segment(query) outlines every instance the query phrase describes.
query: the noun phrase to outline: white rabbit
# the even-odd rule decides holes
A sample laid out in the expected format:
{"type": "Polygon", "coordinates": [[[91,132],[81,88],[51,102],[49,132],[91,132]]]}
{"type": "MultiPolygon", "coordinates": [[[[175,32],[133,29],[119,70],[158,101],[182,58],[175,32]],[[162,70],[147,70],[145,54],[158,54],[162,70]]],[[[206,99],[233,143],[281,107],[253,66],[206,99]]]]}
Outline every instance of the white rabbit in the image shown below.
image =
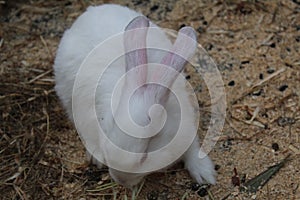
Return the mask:
{"type": "Polygon", "coordinates": [[[183,71],[186,61],[182,58],[190,58],[194,53],[197,45],[195,31],[190,27],[182,27],[174,44],[167,38],[163,31],[139,13],[122,6],[112,4],[100,5],[102,6],[90,7],[76,20],[70,29],[66,31],[60,43],[57,53],[54,66],[56,84],[55,89],[69,117],[74,123],[87,149],[88,153],[99,167],[103,164],[108,165],[111,177],[117,182],[127,187],[131,188],[140,182],[144,176],[159,168],[160,163],[171,161],[165,167],[169,166],[178,160],[183,160],[187,169],[192,177],[199,183],[203,183],[204,179],[211,184],[215,184],[215,175],[214,166],[209,157],[199,158],[201,152],[198,137],[193,137],[190,143],[179,156],[181,145],[180,141],[169,148],[163,148],[174,138],[181,121],[185,123],[184,132],[187,136],[180,136],[179,139],[183,144],[191,132],[196,133],[198,123],[193,104],[190,98],[190,93],[186,87],[185,81],[179,79],[177,75],[162,67],[150,69],[150,63],[160,63],[171,67],[179,72],[183,71]],[[128,72],[124,77],[120,93],[117,93],[116,110],[111,111],[111,104],[114,87],[124,72],[128,72]],[[178,108],[178,103],[175,96],[167,88],[154,84],[146,84],[147,80],[161,84],[177,91],[182,100],[180,104],[184,109],[178,108]],[[154,123],[149,129],[140,129],[136,130],[131,126],[127,113],[128,109],[132,118],[138,125],[143,126],[154,123]],[[105,65],[112,62],[114,56],[130,51],[134,53],[129,53],[115,62],[107,69],[105,65]],[[94,125],[95,115],[105,135],[99,133],[98,128],[94,125]],[[156,131],[157,127],[162,127],[158,134],[148,137],[152,131],[156,131]],[[105,42],[115,35],[121,33],[121,37],[117,37],[110,43],[105,42]],[[151,152],[163,149],[158,156],[152,157],[151,152]],[[165,110],[150,107],[157,104],[161,104],[165,110]],[[176,53],[170,53],[153,49],[172,50],[176,53]],[[181,112],[192,113],[181,119],[181,112]],[[133,156],[127,156],[126,152],[138,153],[133,156]],[[144,137],[140,138],[127,134],[127,132],[144,137]],[[104,44],[98,50],[94,50],[98,44],[104,44]],[[133,94],[129,92],[142,85],[133,94]],[[126,103],[130,96],[129,109],[126,103]],[[76,87],[76,76],[80,77],[76,87]],[[154,27],[157,31],[152,31],[149,27],[154,27]],[[101,80],[99,81],[99,69],[101,73],[101,80]],[[84,62],[84,69],[79,68],[84,62]],[[126,151],[120,153],[120,148],[126,151]],[[118,125],[125,127],[121,129],[118,125]],[[116,124],[117,120],[121,124],[116,124]]]}

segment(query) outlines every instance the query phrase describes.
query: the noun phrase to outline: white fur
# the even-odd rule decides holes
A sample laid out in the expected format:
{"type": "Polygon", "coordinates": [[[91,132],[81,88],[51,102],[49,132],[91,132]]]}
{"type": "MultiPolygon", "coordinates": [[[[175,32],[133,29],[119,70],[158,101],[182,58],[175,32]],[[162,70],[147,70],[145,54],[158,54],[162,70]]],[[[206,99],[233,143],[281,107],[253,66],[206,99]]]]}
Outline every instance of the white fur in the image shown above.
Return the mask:
{"type": "MultiPolygon", "coordinates": [[[[141,14],[127,8],[117,5],[110,4],[106,5],[91,7],[76,20],[70,29],[65,32],[58,49],[54,65],[56,85],[55,89],[70,119],[74,121],[72,108],[72,94],[75,78],[80,66],[88,54],[100,43],[104,41],[108,38],[125,30],[130,21],[141,14]]],[[[104,131],[109,132],[109,139],[122,148],[130,151],[143,152],[150,152],[164,146],[174,137],[177,127],[174,123],[183,119],[189,126],[185,128],[187,134],[196,131],[195,120],[197,116],[191,116],[188,118],[180,119],[180,112],[173,106],[177,106],[175,97],[171,95],[168,99],[165,106],[168,116],[166,124],[161,132],[150,140],[133,138],[123,133],[117,127],[114,123],[112,115],[110,111],[110,102],[114,84],[125,71],[125,61],[122,59],[108,70],[101,79],[102,83],[96,90],[96,109],[98,120],[101,121],[104,131]]],[[[119,154],[114,152],[107,144],[105,139],[99,137],[95,127],[91,123],[89,118],[93,112],[93,106],[88,106],[83,109],[81,108],[83,104],[90,104],[94,101],[90,95],[94,91],[89,85],[89,80],[97,78],[97,69],[92,67],[101,67],[103,63],[109,62],[110,55],[117,54],[124,48],[122,42],[116,44],[115,49],[108,49],[100,55],[92,57],[88,64],[92,65],[89,72],[83,75],[86,81],[77,96],[73,97],[78,104],[73,105],[75,109],[82,113],[81,129],[77,131],[94,145],[93,152],[88,152],[88,155],[95,153],[108,163],[123,165],[137,169],[140,165],[135,163],[142,158],[125,159],[119,154]]],[[[180,159],[184,159],[185,165],[191,175],[197,182],[202,183],[204,178],[209,183],[215,183],[215,175],[214,166],[208,156],[203,159],[198,158],[200,147],[197,137],[186,152],[180,159]]],[[[131,187],[137,184],[148,173],[140,174],[122,172],[114,169],[110,169],[110,173],[113,179],[127,187],[131,187]]],[[[153,34],[149,31],[147,37],[147,47],[154,47],[166,49],[172,49],[172,44],[162,31],[157,34],[153,34]]],[[[178,90],[183,97],[183,107],[190,108],[192,104],[189,97],[189,94],[184,83],[176,80],[172,86],[178,90]]],[[[137,108],[132,117],[144,124],[143,117],[140,117],[141,110],[150,108],[144,106],[145,104],[143,98],[135,98],[133,107],[137,108]]],[[[148,52],[148,63],[159,63],[164,56],[163,53],[148,52]]],[[[162,162],[175,155],[176,149],[173,151],[163,152],[160,158],[162,162]]],[[[152,22],[149,26],[156,26],[152,22]]],[[[148,71],[148,77],[152,74],[148,71]]],[[[100,166],[100,162],[94,160],[100,166]]]]}

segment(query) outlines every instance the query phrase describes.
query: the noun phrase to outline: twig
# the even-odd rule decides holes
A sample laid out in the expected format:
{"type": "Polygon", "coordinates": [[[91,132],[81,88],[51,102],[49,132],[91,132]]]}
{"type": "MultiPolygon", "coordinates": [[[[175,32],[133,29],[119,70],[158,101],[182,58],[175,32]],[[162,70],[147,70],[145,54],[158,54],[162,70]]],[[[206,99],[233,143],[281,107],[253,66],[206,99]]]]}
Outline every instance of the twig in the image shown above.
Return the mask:
{"type": "Polygon", "coordinates": [[[277,4],[272,16],[271,23],[270,24],[274,23],[276,18],[276,14],[277,16],[279,6],[278,3],[277,4]]]}
{"type": "Polygon", "coordinates": [[[226,121],[232,129],[240,135],[240,136],[245,137],[247,136],[244,134],[235,127],[227,117],[225,119],[226,121]]]}
{"type": "Polygon", "coordinates": [[[265,125],[258,121],[255,121],[243,120],[237,117],[233,116],[231,117],[236,120],[244,123],[244,124],[256,126],[261,128],[265,128],[265,125]]]}
{"type": "Polygon", "coordinates": [[[256,107],[254,112],[250,120],[247,121],[250,123],[255,119],[259,112],[260,111],[260,107],[258,107],[260,106],[256,107]]]}
{"type": "Polygon", "coordinates": [[[262,41],[260,45],[257,47],[262,46],[269,46],[270,40],[274,37],[274,33],[271,33],[266,39],[262,41]]]}
{"type": "Polygon", "coordinates": [[[4,40],[5,39],[1,38],[0,43],[0,49],[2,47],[4,40]]]}
{"type": "Polygon", "coordinates": [[[297,184],[295,188],[294,190],[293,188],[293,194],[295,195],[299,187],[299,184],[297,184]]]}
{"type": "Polygon", "coordinates": [[[96,189],[92,189],[86,191],[88,192],[98,192],[103,191],[107,189],[112,188],[118,185],[117,183],[113,182],[105,184],[98,186],[100,187],[96,187],[96,189]]]}
{"type": "Polygon", "coordinates": [[[216,200],[215,199],[212,193],[208,190],[208,194],[210,199],[212,200],[216,200]]]}
{"type": "Polygon", "coordinates": [[[74,164],[78,165],[82,165],[82,163],[70,160],[62,158],[60,158],[61,160],[74,164]]]}
{"type": "Polygon", "coordinates": [[[261,16],[256,25],[256,28],[258,28],[261,24],[265,16],[266,15],[261,15],[261,16]]]}
{"type": "Polygon", "coordinates": [[[83,187],[88,181],[89,180],[85,180],[85,181],[72,191],[69,193],[72,194],[74,193],[83,187]]]}
{"type": "Polygon", "coordinates": [[[44,139],[38,150],[35,154],[32,159],[32,163],[31,166],[28,167],[28,171],[27,172],[24,176],[24,177],[23,181],[21,185],[22,187],[25,183],[25,182],[30,174],[33,167],[33,164],[34,166],[37,162],[37,158],[38,159],[41,153],[41,152],[45,145],[47,140],[48,140],[50,128],[50,121],[49,116],[45,108],[43,108],[43,114],[45,115],[47,120],[46,121],[47,124],[46,129],[46,134],[44,139]]]}
{"type": "Polygon", "coordinates": [[[233,31],[225,30],[219,29],[221,30],[207,30],[207,33],[212,34],[230,34],[230,35],[235,33],[233,31]]]}
{"type": "Polygon", "coordinates": [[[30,12],[38,14],[43,14],[48,13],[52,11],[54,11],[58,8],[57,7],[53,7],[49,8],[50,7],[46,8],[44,7],[40,7],[29,5],[25,5],[25,4],[19,9],[21,10],[30,12]]]}
{"type": "Polygon", "coordinates": [[[229,198],[232,194],[234,192],[231,192],[227,193],[223,198],[222,196],[221,200],[225,200],[229,198]]]}
{"type": "Polygon", "coordinates": [[[64,165],[62,165],[61,168],[60,180],[58,180],[62,183],[63,182],[64,172],[64,165]]]}
{"type": "Polygon", "coordinates": [[[254,111],[250,120],[240,120],[247,124],[252,125],[253,125],[257,126],[261,128],[265,128],[266,125],[257,120],[258,121],[254,121],[254,119],[256,119],[260,110],[260,108],[258,105],[255,109],[255,111],[254,111]]]}
{"type": "Polygon", "coordinates": [[[238,101],[245,97],[246,96],[251,93],[259,87],[263,86],[266,82],[270,81],[271,79],[285,71],[285,68],[283,68],[275,72],[261,81],[258,82],[248,89],[241,95],[232,102],[232,104],[236,104],[237,102],[238,101]]]}
{"type": "Polygon", "coordinates": [[[47,44],[42,35],[40,35],[40,38],[47,51],[49,56],[51,60],[51,62],[54,58],[54,57],[47,44]]]}
{"type": "Polygon", "coordinates": [[[28,199],[24,191],[19,187],[14,184],[13,186],[19,196],[22,200],[28,200],[28,199]]]}
{"type": "Polygon", "coordinates": [[[295,147],[296,146],[290,145],[289,144],[289,149],[293,151],[296,155],[300,155],[300,150],[295,147]]]}
{"type": "Polygon", "coordinates": [[[31,83],[41,78],[42,77],[43,77],[48,74],[52,72],[54,70],[51,69],[37,76],[29,81],[28,83],[31,83]]]}
{"type": "Polygon", "coordinates": [[[34,34],[33,32],[31,33],[29,29],[29,27],[20,25],[6,23],[5,26],[7,26],[9,28],[13,28],[17,29],[21,31],[23,31],[27,33],[34,34]]]}
{"type": "Polygon", "coordinates": [[[137,198],[140,193],[144,185],[145,181],[144,179],[142,182],[143,183],[141,183],[139,188],[136,194],[136,196],[137,198]]]}
{"type": "Polygon", "coordinates": [[[181,200],[185,200],[187,198],[188,194],[188,192],[185,192],[181,198],[181,200]]]}
{"type": "Polygon", "coordinates": [[[7,182],[11,180],[14,180],[20,176],[22,171],[23,171],[23,169],[20,173],[20,171],[15,173],[14,175],[6,179],[5,182],[7,182]]]}

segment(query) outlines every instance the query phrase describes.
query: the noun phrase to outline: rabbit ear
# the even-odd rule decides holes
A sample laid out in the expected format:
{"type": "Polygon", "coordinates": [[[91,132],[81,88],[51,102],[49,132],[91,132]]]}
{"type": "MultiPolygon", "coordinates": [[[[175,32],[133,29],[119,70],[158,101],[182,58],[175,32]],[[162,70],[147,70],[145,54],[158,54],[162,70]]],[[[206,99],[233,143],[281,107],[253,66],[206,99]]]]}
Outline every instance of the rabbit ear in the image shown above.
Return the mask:
{"type": "Polygon", "coordinates": [[[192,27],[183,27],[179,32],[176,40],[172,48],[162,60],[161,64],[165,66],[158,70],[154,72],[151,81],[158,84],[150,86],[152,90],[160,100],[165,98],[168,94],[168,89],[158,85],[160,84],[164,85],[170,88],[180,72],[184,69],[184,67],[188,60],[194,55],[197,45],[196,33],[192,27]],[[169,69],[170,66],[173,69],[169,69]]]}
{"type": "MultiPolygon", "coordinates": [[[[180,29],[176,40],[171,51],[162,59],[161,64],[173,67],[176,71],[181,72],[183,69],[188,59],[189,59],[194,55],[196,48],[197,43],[196,38],[196,34],[193,28],[191,27],[182,27],[184,28],[180,29]]],[[[169,77],[170,81],[176,79],[176,77],[169,77]]]]}
{"type": "Polygon", "coordinates": [[[127,80],[129,84],[133,84],[134,86],[143,84],[146,82],[147,74],[147,69],[145,65],[147,62],[147,57],[146,42],[147,32],[149,25],[149,21],[146,17],[142,16],[138,16],[129,23],[125,29],[124,38],[125,57],[126,63],[126,71],[135,70],[127,74],[127,80]]]}

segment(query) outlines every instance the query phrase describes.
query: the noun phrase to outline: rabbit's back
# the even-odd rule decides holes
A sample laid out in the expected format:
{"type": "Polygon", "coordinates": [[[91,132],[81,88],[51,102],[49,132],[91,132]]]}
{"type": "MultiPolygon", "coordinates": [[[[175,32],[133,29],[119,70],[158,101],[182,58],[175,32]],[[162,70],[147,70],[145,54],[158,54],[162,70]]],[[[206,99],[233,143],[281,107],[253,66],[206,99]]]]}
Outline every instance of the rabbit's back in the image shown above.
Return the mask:
{"type": "MultiPolygon", "coordinates": [[[[56,84],[56,91],[68,113],[69,117],[72,118],[72,105],[71,101],[74,82],[77,73],[80,66],[84,60],[93,49],[106,40],[111,38],[115,35],[123,33],[129,22],[136,17],[142,15],[142,14],[123,6],[112,4],[106,4],[100,6],[90,7],[73,23],[72,27],[65,32],[58,49],[54,65],[56,84]]],[[[161,29],[155,29],[157,31],[149,32],[147,38],[147,46],[159,49],[168,49],[171,47],[171,43],[161,29]]],[[[164,55],[161,51],[149,50],[148,53],[148,61],[154,63],[159,63],[164,55]]],[[[109,54],[110,51],[123,51],[123,44],[121,41],[116,45],[112,46],[113,49],[110,49],[103,53],[109,54]]],[[[120,71],[116,72],[113,69],[111,73],[121,73],[125,72],[124,67],[119,67],[120,71]]],[[[112,82],[107,82],[107,87],[110,88],[112,82]]],[[[119,63],[125,63],[123,57],[122,59],[119,63]]],[[[154,24],[150,23],[152,27],[158,27],[154,24]]],[[[94,66],[97,67],[107,67],[105,66],[94,66]]]]}

